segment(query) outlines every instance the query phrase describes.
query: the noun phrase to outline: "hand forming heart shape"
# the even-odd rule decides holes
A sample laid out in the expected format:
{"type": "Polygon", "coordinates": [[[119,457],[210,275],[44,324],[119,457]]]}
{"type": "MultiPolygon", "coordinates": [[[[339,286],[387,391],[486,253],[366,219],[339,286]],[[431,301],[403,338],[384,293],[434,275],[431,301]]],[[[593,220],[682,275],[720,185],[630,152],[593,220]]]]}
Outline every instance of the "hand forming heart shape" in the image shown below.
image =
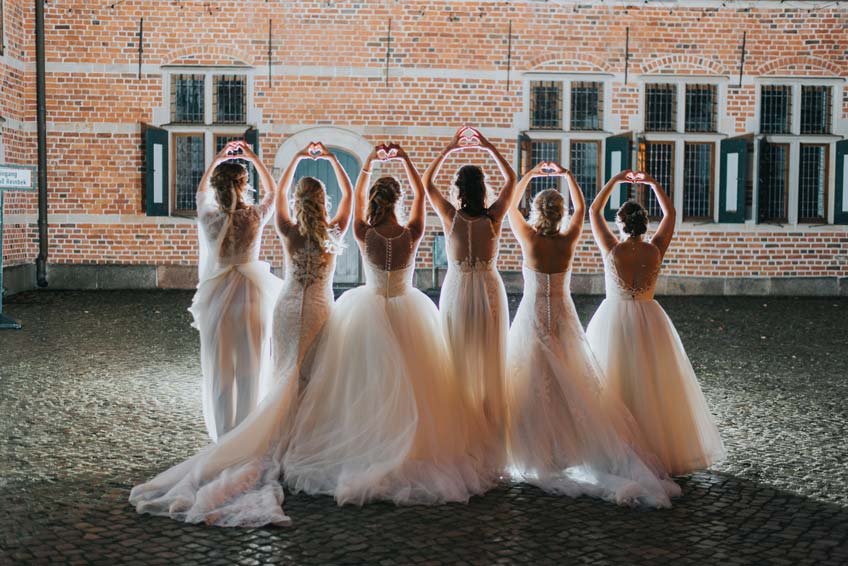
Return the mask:
{"type": "Polygon", "coordinates": [[[382,161],[386,161],[398,156],[397,155],[397,148],[391,147],[387,149],[383,148],[378,149],[377,154],[378,159],[382,161]]]}
{"type": "Polygon", "coordinates": [[[308,149],[308,155],[314,159],[318,156],[320,156],[323,152],[322,148],[321,148],[319,143],[313,143],[315,142],[309,144],[308,149]]]}
{"type": "Polygon", "coordinates": [[[645,178],[645,174],[642,172],[634,172],[630,171],[632,172],[627,173],[625,177],[627,180],[633,183],[637,183],[643,181],[645,178]]]}
{"type": "Polygon", "coordinates": [[[479,146],[481,143],[477,131],[470,127],[466,126],[459,130],[458,135],[458,145],[467,147],[468,146],[479,146]]]}

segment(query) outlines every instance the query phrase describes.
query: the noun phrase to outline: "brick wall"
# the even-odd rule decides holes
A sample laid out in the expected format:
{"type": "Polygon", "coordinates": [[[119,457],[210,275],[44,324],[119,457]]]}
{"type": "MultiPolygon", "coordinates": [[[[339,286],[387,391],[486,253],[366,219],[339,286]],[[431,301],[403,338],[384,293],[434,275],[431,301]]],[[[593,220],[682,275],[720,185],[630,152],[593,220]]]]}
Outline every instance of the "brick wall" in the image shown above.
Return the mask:
{"type": "MultiPolygon", "coordinates": [[[[601,73],[610,77],[612,133],[638,129],[642,125],[641,74],[726,76],[725,116],[721,133],[731,137],[754,130],[758,77],[848,77],[848,8],[836,5],[812,11],[769,2],[743,3],[704,1],[692,3],[650,2],[636,6],[613,1],[494,2],[490,1],[332,1],[266,2],[261,0],[155,2],[127,0],[115,6],[60,0],[46,6],[50,241],[50,263],[192,265],[196,262],[195,229],[190,219],[145,217],[140,123],[164,123],[163,65],[249,65],[255,68],[251,114],[259,128],[262,156],[270,166],[281,143],[301,130],[320,125],[347,129],[372,143],[390,140],[402,143],[422,171],[459,123],[481,127],[514,162],[517,134],[527,126],[523,74],[534,70],[555,73],[601,73]],[[747,32],[746,70],[741,88],[737,86],[742,31],[747,32]],[[144,18],[143,67],[138,78],[138,36],[139,18],[144,18]],[[624,85],[625,27],[630,26],[629,83],[624,85]],[[272,85],[267,78],[269,18],[273,24],[272,85]],[[387,25],[392,18],[388,87],[385,82],[387,25]],[[512,25],[510,87],[507,91],[507,28],[512,25]]],[[[844,277],[848,272],[848,230],[845,226],[692,224],[683,222],[664,267],[667,275],[719,277],[844,277]]],[[[5,53],[0,59],[0,111],[5,162],[35,164],[34,19],[32,1],[5,0],[5,53]]],[[[6,266],[32,263],[37,254],[36,195],[8,194],[5,207],[7,221],[3,257],[6,266]]],[[[599,273],[602,264],[587,228],[574,265],[578,273],[599,273]]],[[[500,266],[507,270],[520,269],[520,251],[508,230],[504,231],[500,266]]],[[[848,136],[848,88],[839,88],[834,134],[848,136]]],[[[265,234],[263,256],[280,266],[282,251],[270,227],[265,234]]],[[[418,263],[427,268],[438,220],[431,218],[418,263]]],[[[461,163],[459,156],[446,164],[446,174],[461,163]]]]}

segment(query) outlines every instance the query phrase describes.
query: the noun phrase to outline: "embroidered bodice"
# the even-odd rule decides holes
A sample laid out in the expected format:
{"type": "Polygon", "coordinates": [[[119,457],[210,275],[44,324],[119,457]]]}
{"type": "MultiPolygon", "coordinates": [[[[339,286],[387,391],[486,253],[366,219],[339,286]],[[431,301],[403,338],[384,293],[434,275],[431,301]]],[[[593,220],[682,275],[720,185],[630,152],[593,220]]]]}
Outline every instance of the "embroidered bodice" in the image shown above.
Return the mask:
{"type": "Polygon", "coordinates": [[[373,227],[369,227],[365,233],[364,244],[360,244],[362,253],[365,260],[366,286],[373,289],[375,293],[387,297],[399,296],[406,292],[413,285],[414,267],[414,262],[417,246],[408,228],[404,227],[401,233],[392,237],[383,236],[373,227]]]}
{"type": "Polygon", "coordinates": [[[207,189],[198,193],[197,198],[198,221],[202,226],[209,248],[215,254],[211,259],[220,267],[247,263],[259,260],[259,255],[263,228],[273,214],[273,201],[269,199],[259,204],[249,206],[229,212],[220,210],[213,190],[207,189]]]}
{"type": "Polygon", "coordinates": [[[501,225],[487,215],[471,218],[467,217],[462,213],[456,210],[452,223],[451,228],[446,237],[446,249],[449,262],[462,271],[469,271],[490,270],[494,269],[497,259],[501,225]]]}
{"type": "Polygon", "coordinates": [[[624,280],[617,270],[612,254],[608,253],[604,256],[605,285],[606,297],[611,298],[616,298],[624,300],[647,301],[653,300],[657,282],[661,269],[661,262],[653,266],[646,266],[646,271],[639,276],[640,283],[635,285],[624,280]]]}
{"type": "Polygon", "coordinates": [[[317,282],[331,284],[335,266],[335,255],[328,252],[310,240],[306,240],[302,247],[295,248],[289,238],[283,238],[286,255],[285,282],[294,282],[304,287],[310,286],[317,282]]]}
{"type": "Polygon", "coordinates": [[[532,296],[535,312],[535,319],[545,334],[553,333],[557,318],[561,315],[562,308],[570,294],[571,269],[550,274],[536,271],[524,264],[522,268],[524,283],[524,296],[527,300],[532,296]]]}

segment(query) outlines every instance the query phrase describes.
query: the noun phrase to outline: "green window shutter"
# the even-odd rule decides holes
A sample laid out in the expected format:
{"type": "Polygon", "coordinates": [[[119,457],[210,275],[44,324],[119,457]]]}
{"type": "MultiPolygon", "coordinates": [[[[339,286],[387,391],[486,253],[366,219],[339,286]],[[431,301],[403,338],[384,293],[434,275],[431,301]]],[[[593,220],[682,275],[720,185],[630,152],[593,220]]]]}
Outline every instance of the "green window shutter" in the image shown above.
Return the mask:
{"type": "Polygon", "coordinates": [[[835,144],[836,165],[835,170],[835,191],[834,224],[848,224],[848,140],[841,140],[835,144]]]}
{"type": "MultiPolygon", "coordinates": [[[[623,170],[631,168],[631,149],[632,133],[628,133],[607,137],[605,141],[605,167],[604,184],[623,170]]],[[[614,220],[618,209],[630,196],[630,184],[621,184],[618,189],[614,191],[604,209],[604,217],[608,220],[614,220]]]]}
{"type": "Polygon", "coordinates": [[[144,205],[147,216],[167,216],[169,212],[169,188],[168,165],[169,155],[168,144],[169,136],[166,130],[142,124],[142,128],[144,143],[144,205]]]}
{"type": "Polygon", "coordinates": [[[737,137],[725,139],[720,142],[719,206],[719,222],[728,223],[745,223],[745,201],[747,182],[748,162],[748,145],[750,141],[746,138],[737,137]]]}
{"type": "MultiPolygon", "coordinates": [[[[260,155],[259,146],[259,131],[255,128],[252,127],[244,132],[244,140],[252,149],[257,155],[260,155]]],[[[260,195],[261,187],[258,171],[251,164],[249,167],[252,173],[252,178],[251,182],[255,190],[254,197],[256,202],[259,202],[262,195],[260,195]]]]}

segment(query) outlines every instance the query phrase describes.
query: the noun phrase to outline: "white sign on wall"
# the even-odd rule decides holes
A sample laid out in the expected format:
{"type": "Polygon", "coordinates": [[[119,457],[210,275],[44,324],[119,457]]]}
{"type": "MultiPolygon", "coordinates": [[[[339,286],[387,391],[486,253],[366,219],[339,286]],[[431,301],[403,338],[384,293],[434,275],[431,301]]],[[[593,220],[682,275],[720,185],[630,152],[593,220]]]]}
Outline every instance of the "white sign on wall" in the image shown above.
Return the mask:
{"type": "Polygon", "coordinates": [[[36,168],[31,166],[3,164],[0,164],[0,191],[6,190],[25,191],[35,191],[35,176],[36,168]]]}

